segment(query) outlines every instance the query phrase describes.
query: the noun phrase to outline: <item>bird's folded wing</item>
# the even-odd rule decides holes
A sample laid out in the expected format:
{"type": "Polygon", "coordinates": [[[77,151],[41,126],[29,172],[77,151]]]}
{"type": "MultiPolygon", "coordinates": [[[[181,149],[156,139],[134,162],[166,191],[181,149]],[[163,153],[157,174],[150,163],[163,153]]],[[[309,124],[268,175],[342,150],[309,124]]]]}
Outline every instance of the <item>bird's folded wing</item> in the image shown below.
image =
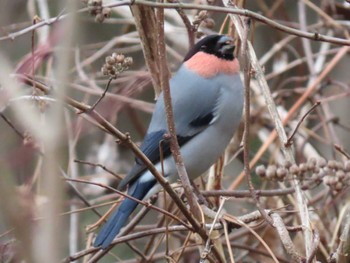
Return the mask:
{"type": "MultiPolygon", "coordinates": [[[[154,132],[147,134],[142,145],[140,149],[154,165],[158,163],[161,158],[161,153],[164,160],[166,158],[171,154],[170,147],[170,142],[168,139],[164,139],[164,135],[167,133],[164,129],[163,131],[154,132]]],[[[127,184],[129,184],[136,180],[148,167],[144,163],[140,158],[136,157],[135,160],[135,164],[127,176],[119,183],[118,188],[121,190],[125,188],[127,184]]],[[[181,137],[183,136],[177,136],[178,142],[180,147],[190,140],[194,136],[181,137]]]]}
{"type": "MultiPolygon", "coordinates": [[[[170,143],[169,139],[165,139],[164,136],[167,132],[165,129],[160,131],[147,134],[141,147],[141,150],[154,165],[159,162],[162,154],[163,160],[168,157],[171,153],[170,147],[170,143]]],[[[197,128],[197,133],[190,136],[176,136],[180,147],[182,146],[198,134],[202,130],[198,130],[199,126],[203,128],[209,125],[212,120],[214,116],[212,113],[211,113],[195,118],[190,124],[197,128]]],[[[136,157],[135,160],[135,164],[127,176],[119,183],[118,188],[120,190],[124,189],[127,185],[137,179],[147,168],[147,167],[141,159],[136,157]]]]}
{"type": "MultiPolygon", "coordinates": [[[[172,101],[173,103],[173,110],[176,129],[178,142],[180,147],[185,144],[208,127],[215,120],[217,113],[217,107],[219,100],[220,94],[219,90],[207,90],[205,95],[202,91],[195,97],[190,94],[187,96],[179,96],[178,93],[173,93],[172,101]]],[[[160,160],[162,154],[163,159],[167,158],[171,154],[170,147],[170,141],[164,138],[164,135],[168,133],[167,129],[164,102],[161,95],[156,106],[148,132],[140,149],[148,158],[153,164],[157,164],[160,160]]],[[[118,189],[123,190],[126,186],[140,177],[147,168],[141,159],[137,158],[135,164],[127,176],[122,180],[118,186],[118,189]]],[[[173,85],[174,89],[178,89],[191,88],[186,85],[182,86],[173,85]]],[[[194,83],[188,83],[192,85],[194,83]]],[[[205,87],[200,88],[205,89],[205,87]]]]}

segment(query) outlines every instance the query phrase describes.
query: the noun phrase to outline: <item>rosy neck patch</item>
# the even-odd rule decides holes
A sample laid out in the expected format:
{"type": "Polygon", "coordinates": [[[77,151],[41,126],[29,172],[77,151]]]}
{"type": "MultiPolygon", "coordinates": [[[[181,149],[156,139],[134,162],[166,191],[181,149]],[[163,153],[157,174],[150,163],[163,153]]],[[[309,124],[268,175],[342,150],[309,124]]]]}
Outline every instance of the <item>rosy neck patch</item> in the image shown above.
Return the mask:
{"type": "Polygon", "coordinates": [[[239,64],[237,59],[230,61],[218,58],[214,55],[202,52],[198,52],[187,61],[184,63],[187,68],[195,72],[205,78],[209,78],[214,76],[220,73],[232,75],[238,73],[240,68],[239,64]]]}

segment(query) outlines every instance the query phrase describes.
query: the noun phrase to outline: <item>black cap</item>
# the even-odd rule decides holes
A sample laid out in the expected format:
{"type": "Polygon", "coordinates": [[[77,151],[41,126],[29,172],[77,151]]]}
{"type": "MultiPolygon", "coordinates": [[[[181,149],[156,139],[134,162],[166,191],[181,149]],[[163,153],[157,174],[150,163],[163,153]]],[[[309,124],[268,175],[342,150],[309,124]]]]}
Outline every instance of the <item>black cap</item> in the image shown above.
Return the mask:
{"type": "Polygon", "coordinates": [[[233,52],[235,47],[233,39],[227,36],[223,35],[209,35],[197,42],[187,54],[185,57],[184,61],[188,60],[194,55],[198,52],[203,52],[209,54],[215,55],[219,58],[232,61],[234,58],[233,52]]]}

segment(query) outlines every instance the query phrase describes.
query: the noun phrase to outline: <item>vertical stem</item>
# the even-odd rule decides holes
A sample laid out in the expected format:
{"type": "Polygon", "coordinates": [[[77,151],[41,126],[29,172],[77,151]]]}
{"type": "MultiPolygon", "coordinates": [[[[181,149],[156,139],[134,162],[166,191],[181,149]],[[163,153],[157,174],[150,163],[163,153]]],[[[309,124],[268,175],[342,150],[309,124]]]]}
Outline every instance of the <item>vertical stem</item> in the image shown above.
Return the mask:
{"type": "MultiPolygon", "coordinates": [[[[73,160],[76,159],[76,154],[75,150],[77,139],[79,135],[80,131],[78,131],[76,137],[74,135],[70,128],[71,119],[69,114],[67,110],[64,110],[64,116],[66,121],[66,125],[68,138],[69,158],[70,162],[69,166],[70,170],[69,174],[71,178],[76,179],[78,178],[78,168],[76,164],[73,160]]],[[[80,213],[72,213],[69,217],[69,254],[73,254],[77,252],[79,247],[79,223],[80,213]]],[[[73,201],[70,207],[70,211],[74,211],[79,208],[73,201]]]]}
{"type": "MultiPolygon", "coordinates": [[[[177,171],[183,186],[185,195],[187,197],[190,208],[191,213],[189,214],[193,215],[192,221],[197,224],[197,220],[201,219],[201,213],[190,183],[184,164],[180,151],[180,148],[178,143],[172,107],[170,90],[169,81],[169,71],[167,66],[166,57],[166,52],[164,34],[164,10],[161,8],[157,9],[158,31],[158,45],[160,69],[160,85],[162,89],[166,113],[169,135],[170,133],[170,146],[174,160],[176,164],[177,171]]],[[[213,254],[216,258],[217,262],[224,262],[224,260],[215,246],[213,246],[212,249],[213,254]]],[[[198,233],[204,241],[208,238],[203,228],[198,228],[198,233]]]]}
{"type": "Polygon", "coordinates": [[[262,207],[260,203],[253,184],[252,181],[250,168],[249,149],[249,139],[250,117],[250,80],[251,76],[250,74],[251,68],[251,64],[249,55],[248,50],[248,40],[250,29],[250,19],[244,19],[242,25],[244,28],[241,40],[241,54],[242,54],[241,58],[243,66],[244,76],[245,100],[244,109],[245,118],[244,125],[243,143],[244,145],[244,172],[247,179],[250,192],[253,198],[258,209],[263,217],[272,225],[273,225],[272,219],[270,218],[262,207]]]}
{"type": "Polygon", "coordinates": [[[180,148],[178,143],[175,124],[173,116],[173,112],[171,98],[169,82],[169,73],[166,60],[166,53],[164,33],[164,9],[160,8],[157,9],[158,25],[158,40],[160,68],[160,82],[163,93],[163,95],[166,113],[168,128],[169,133],[171,138],[170,145],[174,160],[176,164],[177,170],[184,189],[185,194],[188,200],[191,211],[195,218],[199,219],[201,214],[197,205],[186,170],[184,164],[183,159],[180,152],[180,148]]]}

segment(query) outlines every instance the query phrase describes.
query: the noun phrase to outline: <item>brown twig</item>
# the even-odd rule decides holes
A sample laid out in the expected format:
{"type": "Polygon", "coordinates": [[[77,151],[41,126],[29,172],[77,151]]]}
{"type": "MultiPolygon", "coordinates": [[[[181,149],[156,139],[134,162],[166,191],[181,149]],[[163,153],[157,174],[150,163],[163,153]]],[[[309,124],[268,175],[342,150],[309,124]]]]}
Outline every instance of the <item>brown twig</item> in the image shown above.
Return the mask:
{"type": "MultiPolygon", "coordinates": [[[[185,226],[181,225],[177,225],[173,226],[168,226],[168,230],[166,227],[162,227],[154,229],[151,229],[118,237],[111,244],[114,245],[126,242],[145,237],[153,235],[162,234],[168,231],[169,233],[188,230],[185,226]]],[[[254,211],[254,212],[247,214],[243,216],[233,218],[232,216],[228,215],[224,215],[223,219],[235,224],[237,228],[243,226],[247,227],[246,223],[247,224],[255,221],[261,219],[261,215],[259,211],[254,211]],[[236,222],[240,222],[237,225],[236,222]]],[[[88,248],[66,258],[61,262],[71,262],[76,260],[86,255],[91,254],[98,251],[98,248],[88,248]]],[[[205,228],[209,230],[210,229],[219,230],[223,228],[223,227],[220,223],[216,223],[213,228],[212,224],[205,225],[205,228]]],[[[251,232],[251,229],[248,230],[251,232]]]]}
{"type": "Polygon", "coordinates": [[[157,98],[161,92],[161,88],[160,77],[161,79],[160,70],[159,51],[157,29],[159,21],[157,21],[155,11],[152,7],[136,4],[138,5],[131,5],[130,8],[133,14],[136,27],[140,38],[147,67],[151,75],[152,79],[153,88],[155,92],[155,97],[157,98]]]}
{"type": "MultiPolygon", "coordinates": [[[[137,215],[133,217],[130,221],[123,229],[120,234],[120,236],[123,236],[131,232],[138,224],[146,215],[150,210],[146,207],[144,206],[137,214],[137,215]]],[[[151,197],[150,202],[152,205],[155,203],[156,199],[157,198],[152,198],[151,197]]],[[[165,217],[167,216],[165,215],[164,215],[165,217]]]]}
{"type": "MultiPolygon", "coordinates": [[[[189,48],[190,48],[194,45],[195,41],[195,32],[194,27],[184,11],[181,7],[180,8],[176,8],[176,10],[181,18],[187,30],[189,43],[189,48]]],[[[177,0],[168,0],[168,2],[173,3],[178,3],[179,5],[179,1],[177,0]]]]}
{"type": "Polygon", "coordinates": [[[183,186],[185,194],[188,200],[191,211],[194,216],[197,220],[200,218],[200,214],[195,197],[193,193],[186,169],[180,152],[180,148],[178,143],[174,119],[172,105],[169,82],[169,71],[167,66],[166,57],[166,52],[164,38],[164,9],[158,9],[158,32],[159,60],[161,64],[159,68],[160,68],[160,83],[162,88],[168,128],[169,133],[170,137],[170,146],[174,160],[175,161],[178,174],[183,186]]]}
{"type": "Polygon", "coordinates": [[[315,108],[321,104],[321,103],[322,102],[318,101],[305,113],[297,124],[291,135],[288,139],[286,143],[285,144],[286,147],[290,147],[292,144],[293,137],[294,137],[297,131],[302,123],[305,119],[315,108]]]}
{"type": "MultiPolygon", "coordinates": [[[[65,95],[64,100],[66,103],[79,111],[84,111],[88,116],[92,118],[96,121],[100,128],[118,138],[119,142],[124,144],[130,148],[134,153],[147,167],[164,189],[170,196],[174,201],[187,219],[191,224],[197,233],[199,233],[203,239],[206,239],[206,235],[205,230],[201,228],[199,224],[188,210],[185,205],[178,196],[172,188],[169,183],[157,170],[154,166],[152,162],[148,159],[135,143],[131,140],[129,134],[124,134],[117,129],[110,123],[94,110],[89,112],[87,112],[89,108],[88,106],[73,99],[65,95]]],[[[49,93],[51,91],[46,86],[41,83],[37,83],[36,87],[41,90],[45,93],[49,93]]],[[[29,82],[34,81],[28,76],[21,75],[20,77],[23,81],[27,81],[29,82]]]]}
{"type": "Polygon", "coordinates": [[[77,163],[89,165],[94,167],[98,167],[104,170],[115,177],[116,179],[121,180],[123,179],[123,177],[115,173],[103,165],[98,163],[94,163],[86,161],[74,159],[76,160],[73,161],[77,163]]]}
{"type": "Polygon", "coordinates": [[[102,94],[101,95],[94,104],[90,107],[89,111],[91,111],[95,109],[96,107],[105,96],[107,92],[111,82],[112,82],[113,78],[111,77],[110,77],[102,94]]]}
{"type": "Polygon", "coordinates": [[[6,117],[1,111],[0,114],[0,115],[5,122],[11,127],[20,138],[24,140],[27,137],[21,133],[15,126],[11,121],[11,120],[6,117]]]}
{"type": "Polygon", "coordinates": [[[249,160],[249,138],[250,116],[250,88],[251,68],[251,64],[248,49],[248,40],[250,29],[250,20],[245,20],[242,24],[244,25],[244,29],[243,34],[241,40],[242,45],[241,50],[242,54],[241,59],[243,63],[244,77],[244,86],[245,90],[244,95],[245,98],[244,109],[245,118],[244,123],[244,129],[243,140],[244,148],[243,152],[244,160],[244,172],[248,182],[248,186],[253,199],[258,209],[263,216],[270,225],[274,224],[273,223],[270,217],[266,214],[264,209],[262,207],[257,195],[256,194],[254,186],[252,182],[249,160]]]}
{"type": "MultiPolygon", "coordinates": [[[[252,67],[255,72],[255,76],[263,94],[272,119],[275,125],[276,130],[272,132],[276,138],[277,133],[281,142],[281,149],[285,156],[286,160],[291,163],[295,163],[293,150],[285,147],[284,144],[287,140],[286,132],[285,132],[282,121],[277,110],[277,108],[271,94],[271,92],[268,86],[261,67],[258,62],[253,48],[250,42],[248,44],[249,53],[252,67]]],[[[307,207],[307,203],[302,193],[299,180],[296,176],[293,176],[293,183],[296,189],[295,195],[296,199],[296,204],[299,208],[300,218],[305,228],[304,229],[305,244],[306,255],[309,255],[310,246],[312,242],[312,228],[307,207]]],[[[235,24],[238,33],[241,39],[243,39],[244,34],[241,26],[237,17],[231,15],[232,19],[235,24]]],[[[258,161],[261,155],[257,158],[258,153],[249,164],[252,166],[256,163],[252,161],[258,161]]],[[[264,146],[266,146],[265,151],[273,141],[272,139],[268,144],[265,142],[264,146]]],[[[235,184],[232,184],[231,187],[237,187],[236,180],[235,184]]],[[[314,85],[320,84],[317,81],[319,78],[314,82],[318,83],[314,85]]],[[[231,3],[225,3],[228,5],[231,3]]],[[[303,97],[307,94],[305,94],[301,97],[303,97]]],[[[294,103],[294,108],[296,105],[294,103]]]]}
{"type": "MultiPolygon", "coordinates": [[[[278,261],[275,255],[271,249],[266,243],[252,228],[248,226],[246,222],[242,221],[240,218],[231,216],[232,215],[226,215],[223,219],[227,221],[238,225],[245,228],[252,234],[257,238],[266,249],[268,251],[274,262],[278,263],[278,261]]],[[[259,212],[258,212],[259,214],[261,213],[259,212]]]]}
{"type": "Polygon", "coordinates": [[[349,161],[350,157],[350,154],[345,151],[342,146],[335,144],[334,143],[334,148],[347,158],[349,161]]]}
{"type": "MultiPolygon", "coordinates": [[[[349,47],[342,47],[328,64],[324,70],[320,74],[314,82],[307,88],[303,94],[294,104],[288,112],[287,116],[283,119],[282,124],[286,125],[307,99],[310,95],[317,87],[321,82],[331,71],[349,50],[349,47]]],[[[275,139],[277,138],[277,131],[273,130],[262,146],[259,149],[250,163],[251,167],[255,165],[275,139]]],[[[241,173],[236,179],[235,183],[231,184],[230,189],[235,189],[240,183],[244,177],[244,173],[241,173]]]]}
{"type": "MultiPolygon", "coordinates": [[[[167,66],[166,57],[166,51],[164,39],[164,9],[158,9],[157,11],[158,17],[158,37],[159,55],[158,53],[159,58],[160,66],[159,64],[160,72],[160,85],[163,92],[163,96],[165,107],[168,129],[171,139],[170,143],[170,147],[176,166],[179,177],[182,183],[183,188],[190,207],[191,213],[190,212],[191,219],[191,223],[199,226],[197,220],[201,218],[201,214],[195,197],[193,193],[186,169],[184,165],[183,159],[180,152],[180,148],[178,143],[173,113],[172,105],[169,82],[169,71],[167,66]]],[[[199,227],[196,230],[203,240],[207,240],[208,236],[203,229],[199,227]]],[[[214,246],[213,251],[219,263],[223,261],[220,257],[220,254],[214,246]]]]}
{"type": "MultiPolygon", "coordinates": [[[[141,238],[153,235],[165,233],[165,231],[174,232],[187,230],[184,226],[180,226],[177,225],[173,226],[169,226],[167,231],[165,227],[154,229],[152,229],[135,233],[129,234],[129,235],[116,238],[111,244],[114,245],[141,238]]],[[[75,261],[83,256],[97,252],[100,248],[89,248],[68,257],[61,261],[64,263],[75,261]]],[[[216,228],[218,229],[221,228],[219,223],[216,228]]],[[[207,227],[209,228],[212,226],[210,225],[207,227]]]]}
{"type": "MultiPolygon", "coordinates": [[[[216,213],[212,223],[212,225],[209,231],[208,235],[208,239],[206,240],[204,249],[201,251],[200,256],[200,263],[202,263],[206,262],[206,260],[211,250],[211,246],[216,247],[217,246],[216,244],[212,245],[211,245],[212,241],[210,239],[212,233],[215,225],[221,215],[224,203],[228,199],[224,197],[222,199],[221,197],[221,202],[217,212],[216,213]]],[[[222,256],[224,256],[223,254],[222,256]]]]}
{"type": "MultiPolygon", "coordinates": [[[[252,197],[250,191],[251,190],[213,190],[209,191],[201,191],[202,196],[217,196],[215,197],[222,196],[240,198],[247,198],[252,197]]],[[[257,197],[265,197],[282,196],[295,193],[295,189],[294,187],[290,187],[290,188],[279,189],[263,190],[255,190],[257,197]]],[[[309,190],[315,187],[321,183],[318,181],[314,182],[310,181],[301,186],[302,191],[303,190],[309,190]]]]}
{"type": "Polygon", "coordinates": [[[340,237],[340,241],[338,247],[334,256],[338,261],[340,263],[344,263],[349,261],[350,255],[349,253],[350,249],[350,204],[346,205],[342,211],[344,215],[344,226],[340,237]]]}
{"type": "MultiPolygon", "coordinates": [[[[303,94],[323,73],[326,68],[334,62],[333,58],[344,47],[327,42],[311,41],[312,49],[303,47],[302,40],[299,36],[279,31],[266,24],[257,22],[257,28],[251,29],[262,42],[254,48],[259,50],[261,71],[251,70],[251,102],[250,147],[251,160],[255,159],[255,151],[262,145],[267,146],[265,154],[259,156],[258,161],[268,167],[273,163],[283,164],[277,167],[289,169],[287,164],[284,168],[285,157],[283,148],[286,141],[279,133],[271,142],[265,143],[274,127],[276,117],[266,113],[270,106],[264,99],[264,90],[260,89],[261,79],[265,77],[270,87],[272,99],[277,106],[279,115],[290,119],[281,126],[280,131],[288,125],[289,137],[304,114],[317,101],[321,101],[322,105],[309,114],[292,137],[294,141],[290,151],[298,162],[297,166],[303,169],[311,163],[302,161],[316,157],[316,167],[325,160],[319,159],[327,151],[333,153],[333,159],[342,158],[342,162],[326,159],[332,163],[331,173],[342,179],[344,175],[337,168],[349,166],[346,160],[350,154],[342,153],[349,131],[334,128],[342,125],[335,120],[346,123],[346,112],[336,110],[345,105],[349,90],[347,83],[338,79],[344,75],[340,63],[332,69],[332,75],[321,80],[290,117],[288,111],[303,94]],[[304,125],[309,119],[314,126],[304,125]],[[296,125],[289,124],[290,120],[296,125]],[[267,30],[270,35],[264,34],[267,30]]],[[[10,90],[19,90],[9,97],[6,91],[1,93],[0,104],[4,105],[2,111],[23,134],[22,130],[28,130],[35,141],[35,149],[26,147],[27,136],[23,145],[15,139],[17,135],[10,129],[5,129],[3,135],[3,167],[15,176],[25,167],[34,168],[26,171],[26,177],[20,176],[15,187],[21,188],[21,184],[31,182],[31,191],[34,196],[42,193],[41,179],[46,177],[41,168],[43,155],[38,155],[36,152],[43,138],[40,134],[50,127],[45,127],[39,131],[40,117],[47,117],[53,108],[62,106],[60,99],[53,99],[44,95],[33,97],[23,94],[31,91],[31,87],[44,84],[48,86],[66,85],[69,97],[76,96],[82,102],[91,101],[90,96],[96,96],[91,105],[101,96],[109,78],[103,78],[99,72],[94,72],[97,60],[104,54],[116,48],[130,52],[140,52],[141,46],[133,17],[127,11],[128,5],[122,8],[117,7],[112,9],[113,15],[127,17],[127,25],[120,28],[119,35],[109,40],[100,40],[99,35],[94,36],[94,43],[86,44],[84,40],[78,48],[63,49],[64,54],[73,54],[78,49],[82,57],[77,59],[74,67],[69,70],[70,78],[55,79],[51,76],[57,76],[55,58],[54,54],[57,50],[54,45],[44,46],[48,41],[41,41],[35,53],[35,60],[42,54],[40,63],[36,63],[37,74],[33,78],[31,67],[34,54],[30,52],[30,33],[25,36],[29,36],[28,53],[26,72],[33,81],[28,81],[23,85],[7,82],[8,76],[15,77],[19,75],[10,75],[12,70],[1,70],[1,86],[10,90]],[[28,155],[28,150],[35,150],[35,155],[28,155]],[[28,105],[28,111],[23,110],[22,105],[28,105]],[[47,52],[41,53],[41,49],[47,52]]],[[[256,196],[263,207],[268,207],[281,216],[284,226],[302,259],[309,259],[317,251],[317,261],[336,260],[343,263],[348,262],[349,240],[343,210],[344,201],[348,196],[349,187],[346,181],[345,188],[337,192],[334,186],[324,186],[332,180],[323,180],[322,171],[329,172],[328,165],[323,169],[321,165],[317,171],[295,172],[297,181],[301,184],[295,189],[291,186],[290,172],[284,181],[276,178],[272,180],[262,178],[257,181],[253,178],[256,196]],[[301,189],[305,198],[312,228],[308,228],[299,217],[299,202],[293,194],[301,189]],[[290,233],[297,231],[306,231],[310,229],[311,239],[301,233],[290,233]],[[322,242],[317,243],[317,233],[314,228],[321,234],[322,242]],[[288,207],[284,206],[287,199],[292,204],[288,207]],[[339,238],[342,231],[345,235],[344,239],[339,238]],[[334,253],[339,245],[340,253],[334,253]],[[303,249],[304,241],[308,246],[303,249]],[[308,255],[304,255],[304,251],[308,251],[308,255]],[[333,224],[334,228],[326,227],[333,224]],[[275,205],[279,209],[272,209],[275,205]]],[[[261,15],[289,28],[294,28],[306,32],[319,32],[327,36],[348,39],[349,22],[341,19],[342,15],[350,10],[337,3],[325,1],[318,7],[307,0],[301,0],[307,5],[302,15],[304,20],[302,25],[298,22],[297,2],[286,6],[283,0],[279,0],[268,6],[264,0],[248,4],[257,12],[261,11],[261,15]],[[314,24],[306,24],[312,20],[314,24]],[[293,5],[293,10],[288,9],[293,5]]],[[[94,109],[113,125],[117,120],[119,130],[136,128],[126,121],[124,111],[129,107],[136,111],[141,110],[140,117],[153,111],[153,104],[143,100],[150,94],[141,94],[151,83],[151,75],[138,55],[136,63],[142,70],[125,72],[114,83],[118,94],[107,91],[104,97],[109,100],[94,109]],[[132,98],[138,95],[146,96],[139,99],[132,98]]],[[[144,247],[144,243],[137,240],[137,248],[132,253],[144,261],[167,260],[172,262],[185,261],[192,258],[188,251],[197,257],[203,243],[196,232],[175,204],[173,210],[167,210],[182,219],[192,230],[185,229],[180,232],[171,232],[167,229],[162,233],[142,238],[154,240],[144,247]],[[166,240],[169,235],[169,242],[175,242],[167,254],[166,240]],[[148,253],[143,253],[146,247],[148,253]]],[[[51,141],[68,142],[68,148],[64,147],[63,151],[67,150],[67,168],[73,174],[77,174],[77,165],[71,165],[76,145],[85,144],[77,153],[85,155],[86,147],[95,146],[93,137],[108,136],[115,132],[96,117],[95,113],[76,116],[77,106],[70,113],[66,110],[66,129],[62,129],[59,139],[51,141]],[[93,140],[86,141],[86,134],[93,140]]],[[[262,257],[272,257],[250,234],[249,230],[233,225],[234,231],[225,234],[229,240],[225,242],[222,228],[211,235],[210,246],[216,246],[220,253],[224,252],[227,260],[231,248],[237,251],[236,242],[239,250],[230,258],[239,261],[266,260],[262,257]]],[[[179,8],[188,18],[197,11],[175,6],[165,17],[171,42],[166,51],[171,55],[168,65],[174,70],[182,60],[182,53],[187,46],[187,42],[175,36],[179,31],[187,33],[182,19],[175,11],[179,8]]],[[[242,191],[221,190],[217,191],[204,191],[205,198],[211,201],[221,196],[225,196],[244,199],[237,200],[232,198],[230,206],[226,203],[227,213],[241,215],[246,207],[255,202],[250,190],[242,191]],[[216,196],[208,199],[207,196],[216,196]]],[[[270,228],[259,212],[257,218],[251,217],[251,228],[267,241],[273,241],[268,245],[280,252],[283,246],[278,237],[272,240],[268,232],[270,228]]],[[[154,211],[153,214],[158,214],[157,221],[150,225],[145,225],[134,217],[124,230],[130,227],[134,232],[153,230],[163,226],[176,224],[173,219],[154,211]]],[[[68,185],[67,197],[62,200],[71,208],[64,213],[56,212],[53,216],[52,220],[68,214],[89,213],[92,207],[88,208],[72,194],[68,185]],[[81,209],[74,208],[83,204],[81,209]]],[[[235,146],[231,146],[226,156],[225,171],[228,175],[223,178],[222,185],[226,187],[241,169],[242,154],[232,163],[231,155],[235,146]]],[[[104,203],[119,196],[113,193],[85,200],[92,204],[103,202],[103,204],[94,207],[111,206],[112,202],[104,203]]],[[[17,23],[14,16],[9,16],[14,20],[8,20],[11,24],[5,27],[7,32],[18,32],[30,25],[23,23],[17,23]]],[[[222,23],[224,31],[228,28],[232,29],[232,14],[212,12],[214,19],[227,17],[228,24],[222,23]]],[[[121,260],[120,245],[113,251],[108,252],[114,261],[132,263],[135,259],[121,260]]],[[[120,154],[126,154],[128,142],[118,139],[122,146],[120,154]]],[[[94,234],[88,233],[85,250],[91,246],[94,234]]],[[[48,217],[44,215],[39,218],[34,218],[34,222],[48,221],[48,217]]],[[[276,257],[281,263],[293,260],[285,253],[285,259],[276,257]]],[[[91,23],[92,19],[86,17],[87,13],[81,15],[83,22],[91,23]]],[[[233,0],[240,6],[246,4],[247,0],[233,0]]],[[[19,38],[15,38],[10,48],[15,49],[19,38]]],[[[99,252],[93,258],[96,262],[104,254],[99,252]]],[[[348,62],[347,54],[343,53],[341,62],[348,62]]],[[[124,169],[125,161],[113,164],[124,169]]],[[[157,30],[149,30],[148,34],[156,37],[157,30]]],[[[76,186],[85,190],[85,185],[70,182],[76,186]]],[[[141,210],[145,212],[151,209],[141,205],[141,210]]],[[[70,225],[81,226],[81,221],[77,221],[70,225]]],[[[6,69],[6,59],[2,59],[3,69],[6,69]]],[[[55,120],[46,118],[48,126],[55,120]]],[[[158,8],[147,6],[153,13],[158,8]]],[[[212,31],[203,27],[205,33],[212,33],[212,31]]],[[[74,248],[68,254],[77,255],[74,248]]],[[[243,16],[237,15],[238,20],[245,20],[243,16]]],[[[52,162],[61,162],[60,158],[55,158],[52,162]]],[[[211,252],[211,263],[216,261],[211,252]]],[[[155,63],[160,65],[157,53],[155,63]]],[[[13,241],[11,234],[11,243],[7,243],[11,249],[13,241]]],[[[339,185],[343,184],[345,180],[339,180],[339,185]]],[[[5,185],[9,190],[13,184],[5,185]]],[[[163,4],[161,0],[152,3],[163,4]]],[[[5,197],[2,203],[9,203],[5,197]]],[[[119,4],[120,2],[114,1],[110,4],[119,4]]],[[[166,203],[171,198],[166,195],[166,203]]],[[[68,233],[76,233],[73,228],[68,233]]],[[[49,14],[43,17],[48,21],[49,14]]],[[[108,31],[103,24],[98,27],[104,28],[108,31]]],[[[87,263],[89,255],[83,261],[87,263]]],[[[128,115],[130,121],[134,116],[128,115]]],[[[32,30],[33,35],[39,33],[32,30]]],[[[243,128],[239,131],[243,136],[243,128]]],[[[252,58],[252,64],[257,62],[252,58]]],[[[62,232],[57,238],[66,233],[62,232]]],[[[53,92],[60,92],[57,88],[53,92]]],[[[122,133],[130,139],[128,134],[122,133]]],[[[119,236],[125,235],[122,231],[119,236]]],[[[15,214],[20,219],[20,214],[15,214]]],[[[227,11],[232,7],[226,7],[227,11]]],[[[7,124],[3,122],[5,128],[7,124]]],[[[162,205],[164,201],[160,199],[162,205]]]]}
{"type": "MultiPolygon", "coordinates": [[[[234,249],[240,249],[245,250],[249,252],[256,253],[256,254],[265,256],[270,258],[271,255],[265,251],[260,250],[255,248],[250,245],[243,245],[242,243],[234,242],[230,242],[230,246],[234,249]]],[[[282,258],[276,255],[276,257],[279,261],[281,263],[291,263],[289,260],[282,258]]]]}
{"type": "Polygon", "coordinates": [[[89,181],[78,179],[65,178],[66,181],[76,182],[81,183],[95,185],[100,187],[105,188],[109,190],[114,192],[123,197],[128,198],[144,206],[157,211],[172,218],[178,222],[179,222],[190,229],[192,228],[189,226],[183,221],[180,218],[176,217],[172,214],[164,210],[153,205],[149,202],[144,202],[146,201],[139,200],[131,196],[113,188],[106,185],[89,181]]]}
{"type": "MultiPolygon", "coordinates": [[[[125,0],[115,3],[111,3],[103,6],[106,7],[131,6],[136,5],[172,9],[180,8],[185,9],[205,10],[210,11],[245,16],[270,26],[276,29],[289,34],[317,41],[329,42],[334,44],[350,46],[350,40],[343,39],[334,37],[331,37],[314,32],[307,32],[283,25],[272,20],[262,15],[252,11],[245,9],[231,8],[214,6],[193,4],[178,3],[158,3],[149,1],[139,0],[125,0]]],[[[45,20],[34,25],[26,28],[17,32],[11,33],[7,36],[3,37],[0,37],[0,41],[5,40],[13,40],[19,36],[46,25],[50,25],[66,17],[70,14],[66,14],[55,17],[48,20],[45,20]]],[[[88,11],[89,10],[85,8],[78,11],[80,13],[88,11]]]]}
{"type": "Polygon", "coordinates": [[[228,229],[227,222],[224,220],[222,220],[222,223],[224,228],[225,240],[227,245],[230,258],[231,263],[235,263],[235,262],[233,254],[232,249],[229,238],[228,233],[228,229]]]}
{"type": "MultiPolygon", "coordinates": [[[[92,209],[91,210],[99,217],[103,217],[102,216],[91,204],[84,196],[76,186],[69,181],[68,182],[67,180],[68,184],[77,197],[88,207],[92,209]]],[[[61,168],[61,172],[62,176],[66,179],[69,179],[67,175],[64,173],[62,169],[61,168]]]]}
{"type": "Polygon", "coordinates": [[[278,214],[272,212],[271,217],[273,221],[273,225],[277,231],[279,235],[283,245],[287,253],[291,256],[295,263],[296,262],[302,262],[303,258],[303,257],[299,255],[291,239],[288,231],[282,219],[278,214]]]}
{"type": "Polygon", "coordinates": [[[313,242],[311,247],[309,256],[307,260],[306,259],[306,263],[310,263],[313,262],[316,256],[316,254],[319,248],[320,242],[320,236],[317,230],[314,230],[313,237],[313,242]]]}
{"type": "MultiPolygon", "coordinates": [[[[146,246],[144,250],[144,254],[149,254],[153,246],[153,251],[151,255],[148,259],[148,263],[150,261],[156,250],[154,246],[154,241],[155,243],[156,236],[152,236],[148,241],[146,246]]],[[[161,227],[165,224],[166,231],[165,232],[165,236],[169,235],[170,234],[167,230],[167,227],[168,229],[170,223],[174,221],[172,220],[168,220],[168,218],[164,216],[157,222],[156,227],[156,228],[161,227]]],[[[175,215],[177,215],[179,210],[178,210],[175,212],[171,210],[174,208],[174,202],[172,202],[169,207],[164,206],[166,210],[174,214],[175,215]]],[[[165,250],[165,255],[167,255],[167,250],[165,250]]],[[[168,245],[166,244],[165,244],[166,246],[168,245]]],[[[143,263],[145,262],[140,262],[143,263]]]]}

